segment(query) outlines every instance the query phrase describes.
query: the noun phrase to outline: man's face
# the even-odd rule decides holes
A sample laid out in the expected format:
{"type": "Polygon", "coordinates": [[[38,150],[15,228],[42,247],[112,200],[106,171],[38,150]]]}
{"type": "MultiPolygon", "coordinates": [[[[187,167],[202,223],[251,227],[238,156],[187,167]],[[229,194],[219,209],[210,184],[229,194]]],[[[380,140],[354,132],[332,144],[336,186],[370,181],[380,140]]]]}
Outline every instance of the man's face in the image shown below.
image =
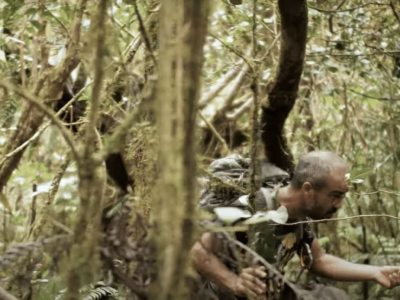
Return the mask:
{"type": "Polygon", "coordinates": [[[314,189],[313,194],[313,199],[312,204],[309,208],[307,215],[311,218],[315,220],[327,219],[332,218],[333,215],[342,205],[344,197],[348,190],[349,189],[345,177],[347,169],[343,165],[332,170],[328,177],[326,186],[321,189],[314,189]]]}

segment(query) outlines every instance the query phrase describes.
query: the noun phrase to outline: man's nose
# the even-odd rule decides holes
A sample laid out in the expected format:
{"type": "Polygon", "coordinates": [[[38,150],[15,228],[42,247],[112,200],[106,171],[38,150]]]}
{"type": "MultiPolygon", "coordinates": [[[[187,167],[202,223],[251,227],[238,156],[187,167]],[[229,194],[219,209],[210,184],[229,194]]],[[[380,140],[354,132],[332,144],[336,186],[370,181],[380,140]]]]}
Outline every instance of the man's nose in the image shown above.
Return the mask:
{"type": "Polygon", "coordinates": [[[342,199],[336,203],[334,203],[333,207],[337,209],[339,209],[343,206],[344,202],[344,200],[342,199]]]}

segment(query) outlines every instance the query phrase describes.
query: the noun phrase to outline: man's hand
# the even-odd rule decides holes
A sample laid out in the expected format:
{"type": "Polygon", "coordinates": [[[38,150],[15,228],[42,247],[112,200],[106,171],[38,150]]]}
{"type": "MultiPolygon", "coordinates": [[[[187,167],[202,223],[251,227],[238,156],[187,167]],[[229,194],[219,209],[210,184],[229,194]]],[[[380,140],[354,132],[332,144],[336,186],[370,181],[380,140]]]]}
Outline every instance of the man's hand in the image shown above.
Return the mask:
{"type": "Polygon", "coordinates": [[[241,273],[237,277],[231,288],[235,295],[240,296],[245,296],[249,294],[258,299],[265,299],[267,288],[264,280],[260,280],[266,278],[265,268],[262,266],[255,268],[247,268],[243,269],[241,273]]]}
{"type": "Polygon", "coordinates": [[[374,280],[378,283],[387,288],[392,288],[396,286],[400,285],[400,268],[398,267],[390,267],[386,266],[388,267],[382,267],[374,276],[374,280]]]}

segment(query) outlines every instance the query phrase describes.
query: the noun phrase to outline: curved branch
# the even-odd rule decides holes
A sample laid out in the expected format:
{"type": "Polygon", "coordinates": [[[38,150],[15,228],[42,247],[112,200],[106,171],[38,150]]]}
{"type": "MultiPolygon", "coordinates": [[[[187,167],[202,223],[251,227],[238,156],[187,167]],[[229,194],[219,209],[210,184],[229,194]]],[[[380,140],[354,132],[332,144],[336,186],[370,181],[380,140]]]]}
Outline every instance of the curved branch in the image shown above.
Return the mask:
{"type": "Polygon", "coordinates": [[[376,97],[360,93],[351,89],[347,89],[350,91],[354,93],[364,97],[367,98],[373,99],[381,101],[400,101],[400,98],[392,98],[376,97]]]}
{"type": "Polygon", "coordinates": [[[7,291],[0,287],[0,300],[17,300],[17,298],[16,298],[12,295],[7,292],[7,291]]]}
{"type": "MultiPolygon", "coordinates": [[[[53,111],[48,108],[33,97],[33,96],[29,95],[22,90],[10,84],[0,81],[0,86],[8,90],[13,92],[21,97],[38,109],[48,117],[55,125],[60,131],[65,140],[70,147],[73,155],[75,159],[78,159],[79,155],[76,149],[74,140],[72,134],[64,127],[59,119],[53,112],[53,111]]],[[[0,167],[4,162],[2,160],[0,167]]]]}
{"type": "Polygon", "coordinates": [[[276,77],[273,83],[271,83],[268,89],[268,93],[269,103],[262,103],[261,134],[261,138],[265,147],[265,154],[268,159],[282,169],[291,172],[294,166],[284,133],[284,125],[287,117],[295,104],[304,62],[306,46],[308,16],[306,2],[305,0],[279,0],[278,4],[281,17],[281,45],[279,65],[276,77]]]}
{"type": "MultiPolygon", "coordinates": [[[[29,144],[38,138],[41,134],[51,123],[51,121],[49,121],[40,129],[29,139],[18,147],[13,151],[9,153],[4,156],[3,160],[0,161],[0,167],[4,162],[5,160],[15,155],[26,148],[29,144]]],[[[88,85],[83,88],[66,104],[54,115],[58,117],[72,105],[82,94],[91,83],[88,84],[88,85]]],[[[72,125],[70,124],[65,124],[68,125],[72,125]]]]}

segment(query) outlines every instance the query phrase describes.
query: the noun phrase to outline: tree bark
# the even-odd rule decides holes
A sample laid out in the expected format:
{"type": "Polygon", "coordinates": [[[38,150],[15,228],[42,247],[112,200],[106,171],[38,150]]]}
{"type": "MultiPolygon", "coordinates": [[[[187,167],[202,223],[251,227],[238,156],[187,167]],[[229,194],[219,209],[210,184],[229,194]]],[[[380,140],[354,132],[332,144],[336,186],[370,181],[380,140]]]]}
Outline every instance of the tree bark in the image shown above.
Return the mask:
{"type": "Polygon", "coordinates": [[[159,263],[157,279],[155,283],[153,299],[189,299],[189,293],[186,284],[189,251],[192,245],[195,224],[194,217],[196,206],[196,195],[195,191],[196,181],[196,117],[198,109],[201,70],[203,61],[203,48],[207,26],[207,18],[209,1],[185,0],[165,0],[160,10],[160,57],[156,105],[159,136],[159,169],[158,194],[154,208],[158,217],[156,228],[160,228],[156,239],[159,263]]]}
{"type": "Polygon", "coordinates": [[[197,151],[196,126],[196,119],[199,97],[200,99],[200,81],[203,62],[203,50],[207,28],[208,12],[209,14],[208,1],[186,0],[185,3],[184,26],[188,26],[189,30],[185,41],[187,52],[184,58],[184,78],[188,79],[183,87],[184,113],[184,128],[183,173],[184,197],[186,204],[185,209],[184,220],[182,226],[183,236],[182,245],[182,249],[185,254],[190,250],[193,240],[194,218],[196,206],[196,155],[197,151]]]}
{"type": "Polygon", "coordinates": [[[291,153],[288,148],[287,142],[284,136],[284,125],[287,118],[295,103],[304,62],[307,34],[307,25],[308,21],[306,0],[279,0],[278,4],[281,17],[281,46],[279,64],[276,78],[268,88],[268,103],[262,103],[261,131],[262,130],[261,136],[265,149],[265,154],[268,159],[279,167],[291,173],[294,167],[291,153]]]}

